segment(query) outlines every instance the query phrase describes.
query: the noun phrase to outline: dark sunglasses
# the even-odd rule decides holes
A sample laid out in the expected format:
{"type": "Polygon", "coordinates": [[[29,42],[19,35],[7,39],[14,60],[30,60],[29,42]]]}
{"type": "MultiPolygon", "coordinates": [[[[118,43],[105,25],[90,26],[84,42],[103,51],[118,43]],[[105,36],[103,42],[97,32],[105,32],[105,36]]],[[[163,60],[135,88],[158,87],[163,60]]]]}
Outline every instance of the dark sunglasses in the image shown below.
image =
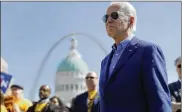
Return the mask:
{"type": "Polygon", "coordinates": [[[181,68],[181,64],[180,64],[176,66],[179,68],[181,68]]]}
{"type": "MultiPolygon", "coordinates": [[[[112,19],[116,20],[116,18],[117,20],[119,16],[118,12],[112,12],[110,15],[112,19]]],[[[109,15],[105,14],[107,15],[104,15],[102,19],[104,23],[106,23],[109,17],[109,15]]]]}
{"type": "Polygon", "coordinates": [[[88,79],[86,80],[90,79],[94,79],[96,77],[88,76],[84,79],[88,79]]]}

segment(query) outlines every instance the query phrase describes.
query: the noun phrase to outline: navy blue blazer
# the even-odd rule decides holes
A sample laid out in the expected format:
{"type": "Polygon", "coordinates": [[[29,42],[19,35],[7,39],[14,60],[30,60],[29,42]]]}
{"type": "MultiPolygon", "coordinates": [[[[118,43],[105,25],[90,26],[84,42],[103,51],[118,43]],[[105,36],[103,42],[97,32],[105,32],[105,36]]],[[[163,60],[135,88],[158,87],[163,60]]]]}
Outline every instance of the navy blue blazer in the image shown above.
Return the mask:
{"type": "Polygon", "coordinates": [[[169,87],[171,95],[173,101],[177,102],[181,102],[181,82],[179,80],[175,82],[169,84],[169,87]]]}
{"type": "Polygon", "coordinates": [[[139,39],[135,37],[133,37],[124,51],[110,76],[109,75],[109,67],[113,53],[113,51],[104,58],[101,64],[101,71],[99,84],[100,104],[100,112],[172,112],[169,88],[167,83],[168,81],[166,69],[166,65],[163,53],[160,47],[152,43],[147,42],[139,39]]]}
{"type": "MultiPolygon", "coordinates": [[[[71,112],[87,112],[88,107],[87,109],[88,99],[88,92],[85,92],[77,96],[73,99],[71,108],[71,112]]],[[[91,112],[99,112],[99,96],[97,95],[94,100],[94,102],[92,106],[91,112]]]]}

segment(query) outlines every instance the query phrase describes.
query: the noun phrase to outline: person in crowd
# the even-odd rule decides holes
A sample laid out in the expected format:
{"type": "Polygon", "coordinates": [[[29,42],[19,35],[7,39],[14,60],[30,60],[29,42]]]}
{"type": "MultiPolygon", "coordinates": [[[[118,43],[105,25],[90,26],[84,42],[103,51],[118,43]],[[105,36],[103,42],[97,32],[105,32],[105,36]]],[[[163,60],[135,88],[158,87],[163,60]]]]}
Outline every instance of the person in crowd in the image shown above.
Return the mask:
{"type": "Polygon", "coordinates": [[[73,97],[71,108],[71,112],[99,112],[99,97],[97,89],[98,79],[97,74],[94,72],[88,72],[85,78],[87,87],[88,89],[89,90],[79,95],[74,98],[73,97]]]}
{"type": "Polygon", "coordinates": [[[172,110],[170,98],[170,94],[168,86],[168,80],[166,66],[165,58],[163,53],[160,47],[153,43],[142,40],[135,36],[137,16],[135,8],[128,2],[112,2],[110,6],[107,9],[106,13],[103,17],[103,21],[105,25],[107,33],[114,41],[111,52],[102,60],[101,64],[101,68],[99,84],[100,106],[100,112],[171,112],[172,110]]]}
{"type": "Polygon", "coordinates": [[[181,112],[181,109],[179,109],[181,106],[180,107],[181,103],[181,75],[182,77],[181,68],[181,57],[178,57],[175,61],[176,70],[178,75],[178,80],[169,84],[169,87],[171,95],[171,99],[173,106],[173,110],[175,110],[177,112],[181,112]]]}
{"type": "Polygon", "coordinates": [[[14,110],[18,111],[19,112],[19,111],[24,112],[26,112],[31,105],[32,107],[32,102],[29,100],[25,98],[24,99],[23,92],[24,88],[22,86],[14,84],[14,85],[11,86],[11,91],[13,99],[13,106],[14,110]]]}
{"type": "Polygon", "coordinates": [[[0,108],[0,112],[8,112],[5,106],[4,105],[4,96],[2,92],[0,92],[0,101],[1,107],[0,108]]]}
{"type": "Polygon", "coordinates": [[[59,106],[61,112],[69,112],[69,111],[66,107],[64,103],[63,103],[59,97],[55,96],[54,95],[51,99],[50,97],[50,102],[55,105],[59,106]]]}
{"type": "Polygon", "coordinates": [[[49,102],[49,97],[51,93],[51,90],[49,86],[47,85],[42,85],[39,90],[39,96],[40,100],[38,102],[34,102],[33,106],[29,107],[29,108],[27,112],[60,112],[62,111],[58,108],[60,107],[49,102]]]}

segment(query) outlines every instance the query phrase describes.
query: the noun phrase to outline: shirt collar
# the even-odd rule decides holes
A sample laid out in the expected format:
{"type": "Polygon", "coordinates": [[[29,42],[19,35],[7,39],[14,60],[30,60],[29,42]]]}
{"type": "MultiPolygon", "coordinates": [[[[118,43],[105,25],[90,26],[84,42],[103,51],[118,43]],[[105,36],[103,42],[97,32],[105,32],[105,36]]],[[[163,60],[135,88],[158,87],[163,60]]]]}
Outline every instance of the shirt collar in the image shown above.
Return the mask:
{"type": "Polygon", "coordinates": [[[97,94],[97,90],[92,90],[94,91],[89,91],[88,93],[88,97],[89,99],[93,99],[96,95],[97,94]]]}
{"type": "Polygon", "coordinates": [[[47,99],[41,100],[39,100],[39,103],[48,103],[49,101],[48,97],[47,99]]]}
{"type": "Polygon", "coordinates": [[[126,47],[129,42],[134,36],[135,35],[132,35],[130,36],[123,40],[122,40],[117,46],[115,42],[112,46],[112,50],[117,51],[115,50],[120,50],[125,47],[126,47]]]}

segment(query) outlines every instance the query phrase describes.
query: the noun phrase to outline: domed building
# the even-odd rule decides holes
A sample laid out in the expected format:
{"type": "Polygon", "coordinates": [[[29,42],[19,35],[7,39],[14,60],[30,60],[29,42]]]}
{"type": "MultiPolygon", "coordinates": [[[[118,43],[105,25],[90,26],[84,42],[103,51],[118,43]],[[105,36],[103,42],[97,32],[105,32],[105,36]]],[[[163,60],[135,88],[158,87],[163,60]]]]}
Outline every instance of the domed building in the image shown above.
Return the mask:
{"type": "Polygon", "coordinates": [[[71,45],[70,50],[68,56],[61,61],[58,67],[56,75],[55,91],[55,95],[60,97],[64,102],[64,103],[69,104],[72,98],[81,93],[87,90],[85,82],[85,78],[86,74],[88,71],[88,66],[84,60],[82,58],[80,54],[77,50],[76,48],[77,44],[77,40],[76,39],[72,39],[71,41],[71,45]]]}

